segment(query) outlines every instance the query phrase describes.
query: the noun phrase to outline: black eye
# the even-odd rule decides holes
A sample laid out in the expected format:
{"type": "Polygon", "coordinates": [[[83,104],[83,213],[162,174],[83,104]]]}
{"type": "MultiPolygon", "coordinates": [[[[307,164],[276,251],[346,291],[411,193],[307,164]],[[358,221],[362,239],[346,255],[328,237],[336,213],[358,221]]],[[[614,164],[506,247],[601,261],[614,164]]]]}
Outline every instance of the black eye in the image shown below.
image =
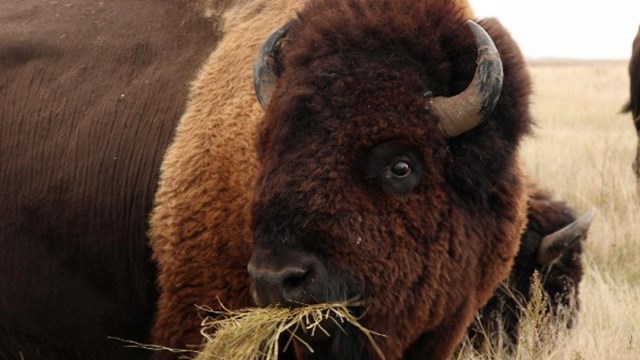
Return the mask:
{"type": "Polygon", "coordinates": [[[407,141],[403,139],[391,139],[372,146],[368,155],[364,175],[367,180],[371,179],[379,188],[388,193],[398,195],[406,195],[411,193],[421,181],[424,161],[418,148],[407,141]]]}
{"type": "Polygon", "coordinates": [[[402,178],[408,176],[411,172],[411,166],[405,161],[397,161],[391,168],[391,173],[396,176],[402,178]]]}

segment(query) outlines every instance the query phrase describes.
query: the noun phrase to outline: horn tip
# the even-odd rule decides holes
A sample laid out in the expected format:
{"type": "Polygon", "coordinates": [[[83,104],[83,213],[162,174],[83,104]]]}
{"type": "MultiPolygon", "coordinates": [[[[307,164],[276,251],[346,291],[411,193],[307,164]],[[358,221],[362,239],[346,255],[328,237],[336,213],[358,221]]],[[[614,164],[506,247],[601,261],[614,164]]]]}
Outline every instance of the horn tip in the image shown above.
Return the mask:
{"type": "Polygon", "coordinates": [[[586,224],[590,224],[595,216],[596,210],[595,208],[591,208],[589,211],[580,217],[579,221],[586,224]]]}

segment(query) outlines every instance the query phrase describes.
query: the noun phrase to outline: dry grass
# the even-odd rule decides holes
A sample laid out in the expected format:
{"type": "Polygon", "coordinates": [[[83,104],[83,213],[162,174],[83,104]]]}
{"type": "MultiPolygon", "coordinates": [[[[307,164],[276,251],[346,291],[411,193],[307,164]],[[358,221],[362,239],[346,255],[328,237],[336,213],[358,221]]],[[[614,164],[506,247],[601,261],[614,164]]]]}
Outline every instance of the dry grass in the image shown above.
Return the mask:
{"type": "Polygon", "coordinates": [[[626,63],[605,62],[577,64],[567,63],[563,66],[533,66],[535,93],[533,108],[539,127],[534,138],[528,140],[523,148],[525,163],[530,172],[572,205],[583,211],[594,206],[598,211],[598,217],[592,227],[588,253],[601,270],[620,279],[628,280],[637,285],[640,280],[640,256],[636,256],[640,239],[640,201],[631,167],[637,144],[637,137],[629,114],[618,114],[621,108],[628,98],[628,79],[626,63]]]}
{"type": "Polygon", "coordinates": [[[510,341],[504,334],[486,333],[482,329],[482,333],[477,335],[485,339],[475,339],[477,347],[483,341],[481,349],[476,349],[470,339],[465,339],[460,351],[456,354],[456,360],[460,360],[472,358],[477,360],[508,359],[544,359],[554,352],[559,342],[566,338],[566,322],[568,312],[559,309],[560,316],[555,317],[550,314],[547,295],[543,290],[540,280],[540,275],[536,272],[532,278],[531,301],[524,305],[523,314],[529,321],[520,322],[518,328],[519,339],[517,344],[509,347],[510,341]]]}
{"type": "Polygon", "coordinates": [[[535,319],[530,319],[530,325],[547,327],[547,331],[555,334],[554,344],[532,347],[522,340],[515,353],[509,354],[498,346],[481,354],[474,353],[468,343],[463,346],[459,356],[463,359],[640,359],[640,236],[640,200],[631,167],[638,140],[629,114],[618,114],[628,97],[629,82],[626,62],[564,62],[534,63],[531,67],[534,83],[533,112],[538,125],[535,136],[526,141],[522,149],[525,166],[531,174],[581,213],[595,207],[597,213],[587,241],[585,255],[586,276],[581,286],[581,307],[579,324],[568,334],[558,330],[557,324],[539,324],[535,319]]]}
{"type": "Polygon", "coordinates": [[[312,305],[296,308],[280,308],[276,307],[258,308],[251,308],[235,311],[215,312],[208,310],[211,316],[204,319],[202,333],[206,339],[206,343],[194,360],[275,360],[281,352],[286,350],[293,338],[307,348],[310,352],[314,352],[313,347],[295,334],[302,330],[311,336],[321,332],[326,336],[331,335],[322,325],[328,321],[340,331],[344,331],[344,325],[350,324],[365,335],[369,340],[380,358],[384,360],[384,356],[376,344],[373,336],[382,336],[370,331],[358,323],[358,319],[349,312],[348,307],[354,304],[342,303],[312,305]],[[285,341],[283,348],[281,340],[285,341]]]}

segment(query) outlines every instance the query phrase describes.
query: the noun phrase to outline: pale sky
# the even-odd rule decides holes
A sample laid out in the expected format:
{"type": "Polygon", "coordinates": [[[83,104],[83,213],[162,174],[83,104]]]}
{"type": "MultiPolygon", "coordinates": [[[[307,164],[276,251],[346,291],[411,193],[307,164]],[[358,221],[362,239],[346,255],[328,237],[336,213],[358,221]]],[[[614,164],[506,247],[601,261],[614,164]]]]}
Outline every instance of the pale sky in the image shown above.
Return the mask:
{"type": "Polygon", "coordinates": [[[510,32],[528,59],[552,58],[591,59],[628,59],[631,55],[631,45],[640,25],[640,0],[479,0],[469,0],[477,17],[496,17],[510,32]]]}

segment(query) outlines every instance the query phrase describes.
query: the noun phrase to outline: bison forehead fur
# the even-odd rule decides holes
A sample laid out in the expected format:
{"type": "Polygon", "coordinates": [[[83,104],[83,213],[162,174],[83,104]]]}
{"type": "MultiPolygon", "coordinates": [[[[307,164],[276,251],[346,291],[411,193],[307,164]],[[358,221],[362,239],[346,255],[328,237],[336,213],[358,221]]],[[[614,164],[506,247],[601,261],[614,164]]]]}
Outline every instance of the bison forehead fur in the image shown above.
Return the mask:
{"type": "MultiPolygon", "coordinates": [[[[256,11],[259,20],[233,28],[219,46],[194,86],[194,96],[165,160],[150,233],[159,267],[160,300],[154,333],[157,342],[173,346],[196,341],[198,320],[192,309],[194,303],[216,304],[216,297],[229,307],[251,306],[248,274],[245,269],[251,255],[251,236],[256,250],[286,253],[294,250],[317,257],[326,270],[325,279],[332,287],[318,300],[335,300],[356,296],[367,302],[364,325],[387,336],[379,344],[387,358],[448,358],[478,309],[509,271],[525,221],[525,191],[516,156],[519,139],[529,131],[529,81],[521,54],[505,30],[493,20],[480,22],[496,44],[503,62],[504,80],[501,97],[491,115],[472,131],[448,140],[438,131],[438,118],[430,109],[424,93],[447,97],[462,91],[473,77],[476,55],[475,43],[465,24],[466,14],[456,3],[442,0],[414,2],[313,0],[299,12],[282,47],[282,73],[262,121],[256,129],[261,113],[248,87],[217,83],[250,84],[249,67],[261,36],[290,20],[265,8],[256,11]],[[380,157],[408,156],[419,175],[409,186],[390,187],[379,173],[380,157]],[[234,45],[247,36],[255,48],[240,54],[234,45]],[[249,149],[257,131],[257,160],[249,149]]],[[[297,5],[281,4],[287,14],[297,5]]],[[[372,350],[362,346],[363,357],[372,350]]]]}

